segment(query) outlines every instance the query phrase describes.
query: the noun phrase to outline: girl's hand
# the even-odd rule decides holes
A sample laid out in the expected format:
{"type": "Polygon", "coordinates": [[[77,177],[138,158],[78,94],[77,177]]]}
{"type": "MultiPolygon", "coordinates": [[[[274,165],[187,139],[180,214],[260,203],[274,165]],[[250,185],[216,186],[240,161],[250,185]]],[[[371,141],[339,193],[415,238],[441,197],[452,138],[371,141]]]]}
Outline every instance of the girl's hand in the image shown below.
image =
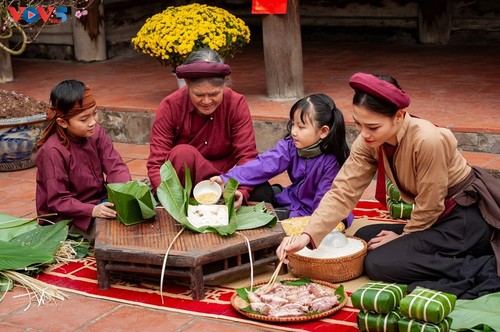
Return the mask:
{"type": "Polygon", "coordinates": [[[116,211],[111,208],[112,206],[113,208],[114,204],[110,202],[106,202],[99,204],[94,207],[92,213],[92,217],[100,218],[113,219],[116,217],[116,211]]]}
{"type": "MultiPolygon", "coordinates": [[[[236,190],[235,194],[235,198],[234,205],[235,209],[237,209],[242,205],[243,201],[243,194],[238,190],[236,190]]],[[[220,185],[223,193],[224,191],[224,183],[221,177],[219,176],[214,176],[209,179],[210,183],[216,183],[220,185]]]]}
{"type": "Polygon", "coordinates": [[[368,250],[372,250],[385,244],[399,237],[401,235],[396,234],[395,232],[383,230],[375,237],[371,239],[368,243],[368,250]]]}
{"type": "Polygon", "coordinates": [[[304,248],[310,241],[309,235],[303,234],[299,236],[295,236],[294,242],[290,243],[290,237],[285,237],[276,251],[276,254],[280,261],[283,260],[285,264],[288,264],[288,259],[285,259],[287,255],[298,251],[304,248]]]}
{"type": "Polygon", "coordinates": [[[219,176],[214,176],[209,179],[209,180],[211,184],[215,183],[219,184],[222,190],[223,193],[224,191],[224,183],[221,177],[219,176]]]}
{"type": "Polygon", "coordinates": [[[238,190],[236,190],[235,193],[235,198],[234,205],[235,209],[237,209],[242,205],[243,201],[243,194],[238,190]]]}

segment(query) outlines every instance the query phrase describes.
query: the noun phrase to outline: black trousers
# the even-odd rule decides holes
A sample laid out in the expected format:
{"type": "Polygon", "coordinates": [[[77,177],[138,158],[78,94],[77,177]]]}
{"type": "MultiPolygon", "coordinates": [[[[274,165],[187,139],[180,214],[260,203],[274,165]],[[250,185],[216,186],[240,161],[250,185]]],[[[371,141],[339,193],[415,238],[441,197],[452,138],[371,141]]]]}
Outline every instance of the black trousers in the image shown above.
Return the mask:
{"type": "MultiPolygon", "coordinates": [[[[500,278],[496,273],[496,263],[490,243],[493,228],[484,221],[476,204],[466,207],[456,206],[450,214],[428,229],[408,234],[398,238],[382,246],[368,252],[364,264],[366,273],[370,279],[382,281],[408,284],[410,291],[419,286],[438,290],[454,294],[463,299],[471,299],[494,292],[500,292],[500,278]]],[[[368,241],[374,237],[382,230],[389,230],[401,235],[404,225],[386,224],[378,224],[361,228],[354,235],[368,241]]]]}
{"type": "Polygon", "coordinates": [[[279,220],[283,220],[288,218],[290,214],[290,210],[285,207],[281,207],[277,203],[275,199],[275,195],[279,194],[284,188],[280,185],[272,185],[267,181],[255,187],[251,193],[250,192],[249,199],[251,201],[259,202],[263,201],[269,203],[273,206],[274,211],[279,220]]]}

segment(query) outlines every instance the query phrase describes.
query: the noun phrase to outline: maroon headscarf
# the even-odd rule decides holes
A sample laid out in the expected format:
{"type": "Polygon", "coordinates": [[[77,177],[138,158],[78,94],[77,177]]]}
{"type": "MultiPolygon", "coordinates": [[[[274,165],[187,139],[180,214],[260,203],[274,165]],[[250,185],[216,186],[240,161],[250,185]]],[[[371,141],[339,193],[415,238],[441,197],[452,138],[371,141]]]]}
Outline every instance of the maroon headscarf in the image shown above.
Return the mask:
{"type": "Polygon", "coordinates": [[[211,77],[223,77],[227,76],[231,74],[231,68],[229,65],[222,63],[201,61],[199,62],[193,62],[188,64],[184,64],[176,67],[175,71],[178,78],[185,78],[190,79],[194,78],[211,77]]]}

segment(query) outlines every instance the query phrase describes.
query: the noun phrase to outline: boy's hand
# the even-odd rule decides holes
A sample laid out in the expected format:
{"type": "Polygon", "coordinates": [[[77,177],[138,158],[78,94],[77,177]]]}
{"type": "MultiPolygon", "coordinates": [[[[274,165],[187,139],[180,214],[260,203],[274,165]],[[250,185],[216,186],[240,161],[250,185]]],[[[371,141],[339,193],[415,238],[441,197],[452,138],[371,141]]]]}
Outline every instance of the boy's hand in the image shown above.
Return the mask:
{"type": "Polygon", "coordinates": [[[92,217],[100,218],[113,219],[116,217],[116,211],[111,208],[112,206],[113,208],[114,204],[110,202],[106,202],[99,204],[94,207],[92,213],[92,217]]]}

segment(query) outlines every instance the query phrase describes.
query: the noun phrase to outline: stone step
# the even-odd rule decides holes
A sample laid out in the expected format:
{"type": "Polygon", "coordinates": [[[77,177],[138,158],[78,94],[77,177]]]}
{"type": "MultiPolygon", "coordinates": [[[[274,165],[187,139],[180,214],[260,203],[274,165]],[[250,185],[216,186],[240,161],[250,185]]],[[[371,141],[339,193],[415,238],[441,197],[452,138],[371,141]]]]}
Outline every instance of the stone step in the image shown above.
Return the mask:
{"type": "MultiPolygon", "coordinates": [[[[154,113],[148,112],[132,112],[114,111],[107,109],[101,112],[100,121],[101,125],[105,128],[114,142],[137,144],[149,144],[151,128],[154,118],[154,113]]],[[[465,157],[471,165],[483,167],[496,177],[500,179],[500,134],[485,132],[469,132],[453,131],[459,142],[459,149],[462,150],[465,157]]],[[[254,117],[254,126],[256,134],[257,147],[260,152],[266,151],[274,146],[278,140],[284,137],[286,133],[286,119],[263,119],[259,117],[254,117]]],[[[357,132],[352,124],[347,123],[347,135],[349,144],[351,144],[357,135],[357,132]]]]}
{"type": "MultiPolygon", "coordinates": [[[[142,144],[149,144],[151,127],[154,119],[154,112],[140,112],[122,111],[123,110],[114,111],[108,108],[101,111],[100,122],[110,135],[113,141],[125,143],[142,144]]],[[[462,129],[458,130],[451,129],[457,138],[459,149],[464,151],[500,154],[500,134],[486,131],[465,131],[462,129]]],[[[285,136],[287,119],[282,117],[269,117],[253,116],[258,150],[262,152],[274,146],[277,141],[285,136]]],[[[350,145],[358,134],[352,122],[346,120],[347,130],[347,139],[350,145]]]]}

